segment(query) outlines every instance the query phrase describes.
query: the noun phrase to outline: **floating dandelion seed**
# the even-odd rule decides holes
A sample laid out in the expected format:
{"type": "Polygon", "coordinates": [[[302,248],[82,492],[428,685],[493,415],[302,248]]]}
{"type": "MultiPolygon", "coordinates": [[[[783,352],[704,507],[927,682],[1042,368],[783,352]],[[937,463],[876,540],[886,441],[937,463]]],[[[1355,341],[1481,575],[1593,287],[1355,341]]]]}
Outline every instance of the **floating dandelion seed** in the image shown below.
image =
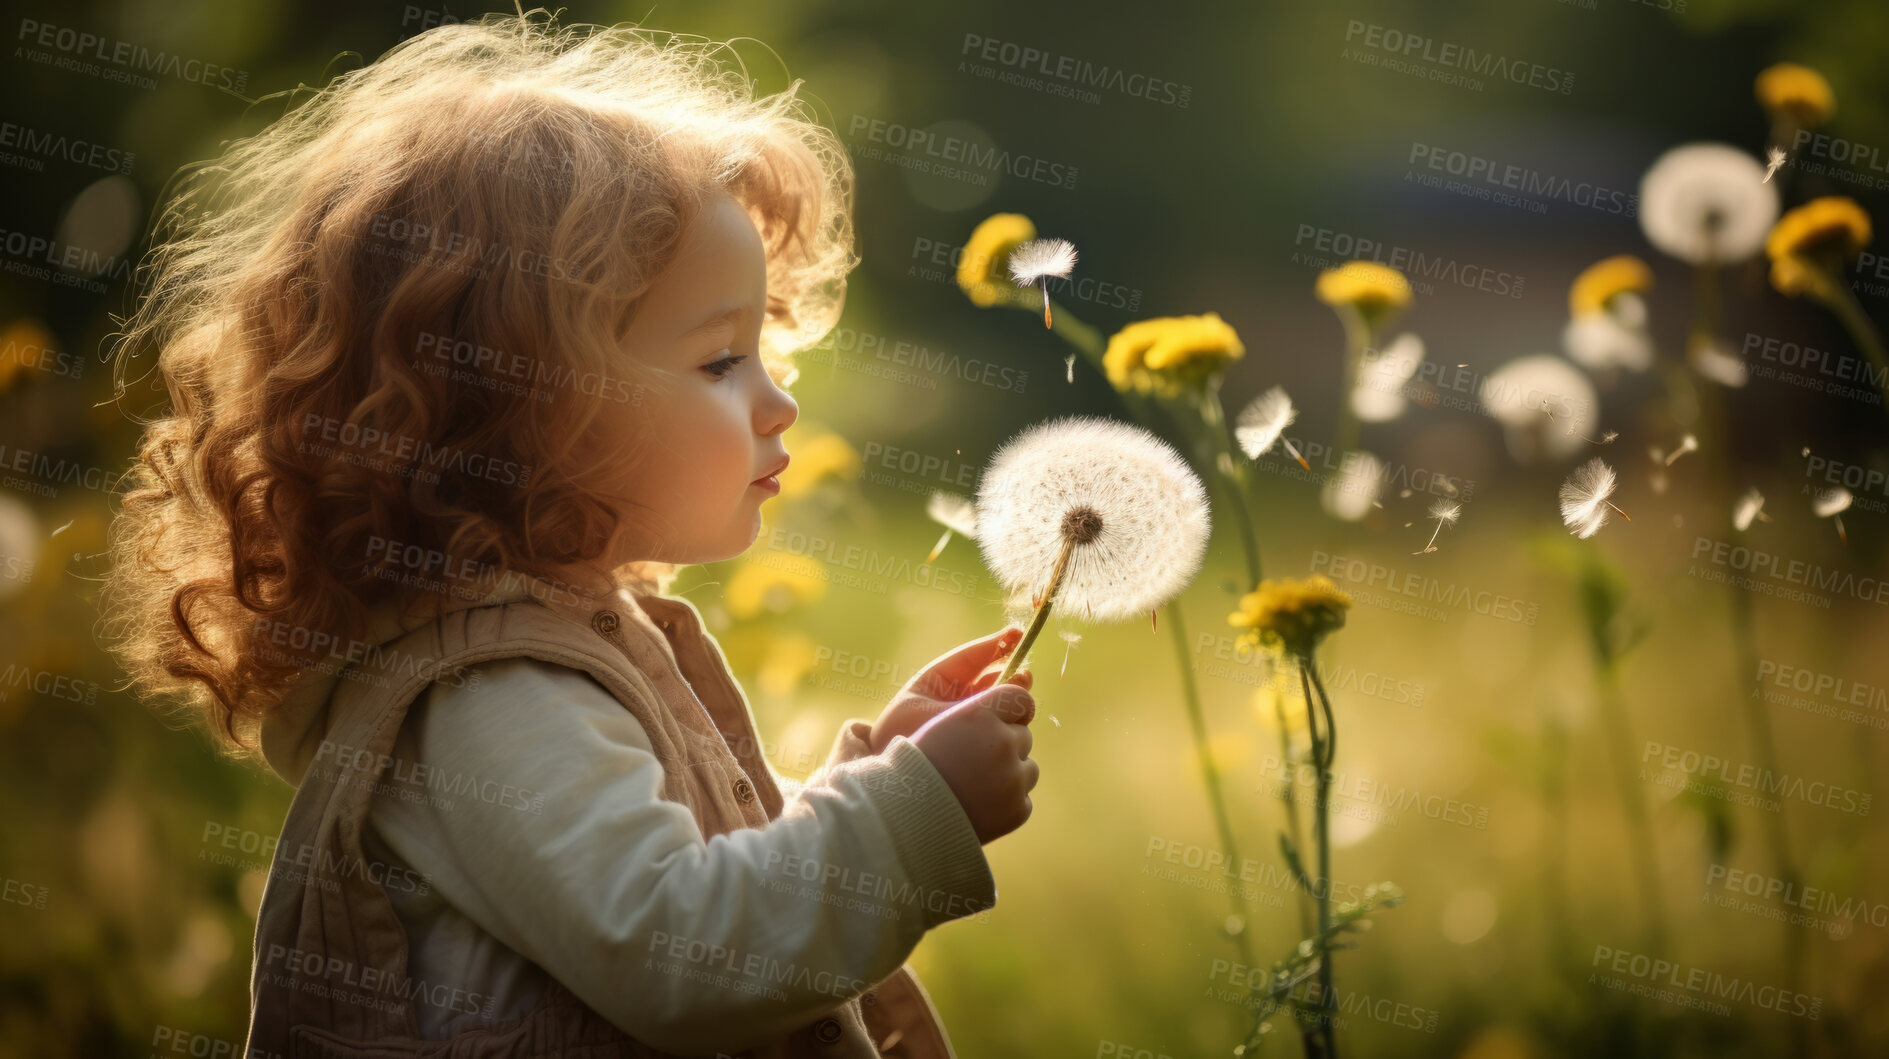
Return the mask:
{"type": "Polygon", "coordinates": [[[1041,423],[1011,439],[996,453],[980,483],[976,506],[977,538],[987,565],[1008,590],[1032,593],[1037,613],[999,680],[1012,676],[1057,602],[1093,621],[1115,621],[1152,611],[1183,590],[1198,573],[1211,528],[1206,489],[1184,459],[1166,442],[1138,427],[1098,417],[1072,416],[1041,423]]]}
{"type": "Polygon", "coordinates": [[[1041,283],[1043,292],[1044,320],[1046,329],[1051,328],[1051,313],[1047,282],[1050,277],[1068,278],[1077,262],[1077,251],[1069,240],[1052,238],[1031,240],[1020,245],[1013,251],[1009,259],[1009,271],[1017,285],[1026,288],[1041,283]]]}
{"type": "Polygon", "coordinates": [[[946,527],[938,541],[925,560],[926,565],[931,563],[948,544],[954,532],[971,539],[976,538],[976,520],[975,507],[970,499],[961,495],[944,491],[934,491],[927,502],[927,513],[930,518],[946,527]]]}
{"type": "Polygon", "coordinates": [[[1437,527],[1425,548],[1412,554],[1427,554],[1438,550],[1434,543],[1445,524],[1453,525],[1458,521],[1461,511],[1460,505],[1440,498],[1429,508],[1429,518],[1437,520],[1437,527]]]}
{"type": "Polygon", "coordinates": [[[1070,652],[1073,648],[1082,638],[1082,634],[1068,630],[1060,630],[1058,634],[1059,638],[1063,639],[1066,645],[1064,658],[1059,671],[1059,680],[1065,678],[1070,652]]]}
{"type": "Polygon", "coordinates": [[[1565,523],[1573,534],[1582,539],[1590,538],[1606,524],[1609,508],[1630,521],[1630,517],[1608,499],[1614,491],[1616,483],[1615,471],[1600,459],[1595,457],[1579,467],[1559,489],[1560,509],[1565,523]]]}
{"type": "Polygon", "coordinates": [[[52,531],[48,538],[59,536],[59,534],[72,526],[77,519],[68,521],[52,531]]]}
{"type": "Polygon", "coordinates": [[[1664,465],[1669,467],[1682,456],[1698,449],[1698,442],[1695,435],[1689,433],[1684,435],[1680,443],[1673,452],[1664,457],[1664,465]]]}
{"type": "Polygon", "coordinates": [[[1841,542],[1847,547],[1847,536],[1840,514],[1851,506],[1854,499],[1853,494],[1847,489],[1839,486],[1816,494],[1813,498],[1812,506],[1817,518],[1833,518],[1841,542]]]}
{"type": "Polygon", "coordinates": [[[1257,397],[1242,410],[1235,421],[1235,436],[1242,450],[1250,459],[1257,460],[1277,441],[1283,444],[1284,449],[1306,470],[1310,470],[1309,464],[1288,439],[1283,437],[1283,431],[1296,419],[1297,411],[1283,387],[1274,386],[1257,397]]]}
{"type": "MultiPolygon", "coordinates": [[[[1606,431],[1600,438],[1589,437],[1575,428],[1570,420],[1569,432],[1579,436],[1587,442],[1598,445],[1610,444],[1618,438],[1618,431],[1606,431]]],[[[1552,405],[1548,401],[1543,401],[1541,409],[1551,422],[1556,421],[1556,416],[1552,405]]]]}
{"type": "Polygon", "coordinates": [[[1073,384],[1074,380],[1074,366],[1076,359],[1076,354],[1072,353],[1065,356],[1066,376],[1066,380],[1069,384],[1073,384]]]}
{"type": "Polygon", "coordinates": [[[1768,147],[1766,168],[1763,180],[1768,184],[1772,177],[1785,162],[1787,157],[1785,151],[1777,146],[1768,147]]]}
{"type": "Polygon", "coordinates": [[[1742,495],[1735,506],[1733,520],[1734,528],[1740,532],[1747,530],[1754,520],[1760,518],[1769,521],[1769,517],[1762,514],[1765,498],[1757,488],[1752,487],[1742,495]]]}
{"type": "Polygon", "coordinates": [[[1725,350],[1716,339],[1704,338],[1693,341],[1688,351],[1688,361],[1695,371],[1709,379],[1729,388],[1740,388],[1747,384],[1749,374],[1743,359],[1725,350]]]}

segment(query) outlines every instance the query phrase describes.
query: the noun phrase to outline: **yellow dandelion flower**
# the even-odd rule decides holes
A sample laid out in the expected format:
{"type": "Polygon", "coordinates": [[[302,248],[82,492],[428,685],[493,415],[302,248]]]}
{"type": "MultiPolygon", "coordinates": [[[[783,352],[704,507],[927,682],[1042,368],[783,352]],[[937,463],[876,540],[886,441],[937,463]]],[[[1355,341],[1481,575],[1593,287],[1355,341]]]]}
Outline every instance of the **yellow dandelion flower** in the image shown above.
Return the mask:
{"type": "Polygon", "coordinates": [[[1830,282],[1830,276],[1845,262],[1855,258],[1873,237],[1870,217],[1852,198],[1837,196],[1820,197],[1787,212],[1770,231],[1765,247],[1772,264],[1771,280],[1775,288],[1786,295],[1799,296],[1830,282]]]}
{"type": "Polygon", "coordinates": [[[975,306],[986,308],[1020,298],[1025,292],[1010,279],[1007,272],[1007,259],[1018,246],[1036,238],[1036,227],[1027,216],[1011,213],[1000,213],[987,218],[973,231],[962,252],[956,274],[957,284],[975,306]]]}
{"type": "Polygon", "coordinates": [[[1307,659],[1327,634],[1343,627],[1352,599],[1325,576],[1315,576],[1309,579],[1267,579],[1258,588],[1242,597],[1238,610],[1228,615],[1229,625],[1246,629],[1238,641],[1245,646],[1256,646],[1261,643],[1282,648],[1291,655],[1307,659]]]}
{"type": "Polygon", "coordinates": [[[1757,99],[1769,113],[1775,116],[1787,116],[1800,127],[1809,128],[1823,124],[1833,115],[1835,106],[1834,93],[1828,81],[1817,70],[1798,64],[1782,61],[1758,73],[1754,86],[1757,99]]]}
{"type": "Polygon", "coordinates": [[[821,432],[799,441],[790,441],[787,446],[790,460],[788,468],[780,474],[781,496],[790,500],[814,492],[820,483],[830,478],[845,481],[856,478],[862,469],[862,460],[858,451],[840,435],[829,432],[821,432]]]}
{"type": "Polygon", "coordinates": [[[1314,290],[1321,301],[1334,306],[1351,305],[1365,311],[1402,309],[1409,306],[1413,299],[1412,289],[1406,278],[1397,270],[1369,261],[1354,261],[1320,273],[1314,290]]]}
{"type": "Polygon", "coordinates": [[[814,558],[783,552],[767,552],[743,562],[730,577],[724,591],[724,598],[731,616],[738,620],[745,620],[767,612],[783,611],[799,604],[811,604],[824,597],[827,587],[824,564],[814,558]]]}
{"type": "Polygon", "coordinates": [[[1583,270],[1571,284],[1569,295],[1570,315],[1576,317],[1604,310],[1615,295],[1628,292],[1643,293],[1653,286],[1653,275],[1649,266],[1638,257],[1631,255],[1617,255],[1602,260],[1583,270]]]}
{"type": "Polygon", "coordinates": [[[1187,388],[1200,385],[1246,352],[1234,328],[1213,312],[1204,315],[1155,318],[1129,324],[1109,340],[1103,359],[1109,382],[1119,390],[1177,396],[1187,388]]]}

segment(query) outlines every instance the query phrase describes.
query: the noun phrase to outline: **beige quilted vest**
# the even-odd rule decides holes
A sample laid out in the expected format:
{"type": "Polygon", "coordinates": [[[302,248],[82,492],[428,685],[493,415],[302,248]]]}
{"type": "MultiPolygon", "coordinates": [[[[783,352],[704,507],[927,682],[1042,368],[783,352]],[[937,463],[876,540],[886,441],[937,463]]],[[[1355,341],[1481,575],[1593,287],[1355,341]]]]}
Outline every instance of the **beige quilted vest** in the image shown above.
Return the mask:
{"type": "MultiPolygon", "coordinates": [[[[464,679],[464,668],[491,659],[527,656],[585,671],[629,709],[648,735],[665,775],[662,797],[690,807],[704,837],[763,826],[781,813],[784,798],[764,755],[747,701],[689,601],[623,590],[598,601],[576,604],[530,599],[469,607],[432,618],[367,651],[337,680],[318,733],[334,747],[357,748],[317,759],[303,776],[284,825],[258,918],[251,989],[252,1013],[245,1055],[260,1057],[651,1057],[671,1055],[631,1039],[552,979],[541,1003],[525,1016],[441,1041],[420,1040],[411,1008],[416,990],[441,988],[407,980],[407,937],[384,890],[361,872],[340,872],[314,886],[282,860],[314,850],[314,864],[363,863],[362,825],[410,703],[435,680],[464,679]],[[663,650],[658,636],[668,636],[676,659],[663,650]]],[[[955,1056],[929,997],[908,967],[794,1032],[738,1054],[755,1059],[786,1057],[950,1059],[955,1056]]],[[[861,738],[863,725],[848,724],[835,751],[836,759],[871,753],[861,738]]]]}

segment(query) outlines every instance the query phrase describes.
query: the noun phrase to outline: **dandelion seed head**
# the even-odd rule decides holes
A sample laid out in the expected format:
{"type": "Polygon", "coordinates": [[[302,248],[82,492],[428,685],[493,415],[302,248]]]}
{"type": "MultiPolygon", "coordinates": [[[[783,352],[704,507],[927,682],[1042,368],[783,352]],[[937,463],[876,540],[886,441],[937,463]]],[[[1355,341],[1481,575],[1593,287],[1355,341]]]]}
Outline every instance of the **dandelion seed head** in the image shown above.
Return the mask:
{"type": "Polygon", "coordinates": [[[1764,507],[1765,497],[1756,487],[1747,490],[1736,503],[1733,516],[1734,527],[1739,531],[1746,531],[1764,507]]]}
{"type": "Polygon", "coordinates": [[[1077,250],[1069,240],[1056,238],[1030,240],[1016,247],[1009,257],[1008,266],[1011,277],[1019,286],[1030,287],[1047,277],[1068,278],[1077,261],[1077,250]]]}
{"type": "Polygon", "coordinates": [[[1256,460],[1269,450],[1288,426],[1296,419],[1297,411],[1285,390],[1279,386],[1273,386],[1250,402],[1236,417],[1235,436],[1243,452],[1251,459],[1256,460]]]}
{"type": "Polygon", "coordinates": [[[1321,491],[1321,504],[1328,514],[1343,521],[1359,521],[1376,505],[1384,477],[1384,463],[1368,451],[1347,452],[1338,473],[1327,480],[1321,491]]]}
{"type": "MultiPolygon", "coordinates": [[[[1597,371],[1614,368],[1636,373],[1647,370],[1654,361],[1654,343],[1642,326],[1629,324],[1613,312],[1601,311],[1569,318],[1562,331],[1562,347],[1569,357],[1586,368],[1597,371]]],[[[1617,300],[1625,300],[1629,295],[1620,295],[1617,300]]]]}
{"type": "Polygon", "coordinates": [[[1616,484],[1615,472],[1601,459],[1593,458],[1577,468],[1561,487],[1559,492],[1560,508],[1564,522],[1573,534],[1582,539],[1590,538],[1606,524],[1611,509],[1607,504],[1616,484]]]}
{"type": "Polygon", "coordinates": [[[1818,518],[1830,517],[1849,509],[1854,499],[1853,494],[1847,489],[1839,486],[1820,492],[1814,496],[1812,506],[1814,512],[1818,518]]]}
{"type": "Polygon", "coordinates": [[[933,520],[964,537],[976,539],[976,513],[973,501],[963,495],[940,490],[932,493],[927,503],[927,514],[933,520]]]}
{"type": "Polygon", "coordinates": [[[1408,403],[1403,389],[1424,361],[1425,348],[1421,338],[1414,333],[1406,332],[1400,334],[1373,356],[1368,353],[1360,365],[1358,377],[1351,394],[1352,408],[1360,420],[1368,422],[1385,422],[1394,420],[1403,414],[1408,403]]]}
{"type": "Polygon", "coordinates": [[[1460,519],[1461,509],[1459,504],[1442,499],[1438,499],[1431,505],[1428,516],[1446,524],[1454,524],[1460,519]]]}
{"type": "Polygon", "coordinates": [[[1210,532],[1210,513],[1204,487],[1185,460],[1165,442],[1139,427],[1098,417],[1072,416],[1041,423],[1014,437],[996,453],[980,484],[977,501],[978,540],[987,565],[1005,586],[1026,595],[1046,589],[1067,535],[1089,537],[1074,547],[1056,605],[1070,614],[1102,622],[1143,616],[1183,590],[1198,573],[1210,532]]]}
{"type": "Polygon", "coordinates": [[[1780,211],[1776,186],[1765,182],[1763,165],[1741,149],[1718,143],[1695,143],[1676,147],[1662,155],[1647,171],[1641,183],[1639,216],[1645,236],[1662,252],[1693,264],[1745,262],[1759,251],[1780,211]]]}
{"type": "Polygon", "coordinates": [[[1567,361],[1551,354],[1532,354],[1512,360],[1484,378],[1479,395],[1484,408],[1514,434],[1538,438],[1550,457],[1563,458],[1578,453],[1599,420],[1598,396],[1587,376],[1567,361]]]}
{"type": "Polygon", "coordinates": [[[1065,629],[1058,631],[1058,636],[1071,646],[1078,644],[1082,638],[1082,634],[1074,631],[1065,629]]]}

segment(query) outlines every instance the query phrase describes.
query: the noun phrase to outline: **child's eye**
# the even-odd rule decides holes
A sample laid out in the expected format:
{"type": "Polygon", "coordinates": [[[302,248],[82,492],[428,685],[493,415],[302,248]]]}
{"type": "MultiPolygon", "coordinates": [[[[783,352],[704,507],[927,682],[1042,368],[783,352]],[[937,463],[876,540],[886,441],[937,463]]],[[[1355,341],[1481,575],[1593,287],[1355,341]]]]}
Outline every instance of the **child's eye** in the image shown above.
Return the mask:
{"type": "Polygon", "coordinates": [[[739,363],[747,359],[746,355],[732,355],[702,366],[703,370],[707,371],[717,378],[723,378],[739,363]]]}

